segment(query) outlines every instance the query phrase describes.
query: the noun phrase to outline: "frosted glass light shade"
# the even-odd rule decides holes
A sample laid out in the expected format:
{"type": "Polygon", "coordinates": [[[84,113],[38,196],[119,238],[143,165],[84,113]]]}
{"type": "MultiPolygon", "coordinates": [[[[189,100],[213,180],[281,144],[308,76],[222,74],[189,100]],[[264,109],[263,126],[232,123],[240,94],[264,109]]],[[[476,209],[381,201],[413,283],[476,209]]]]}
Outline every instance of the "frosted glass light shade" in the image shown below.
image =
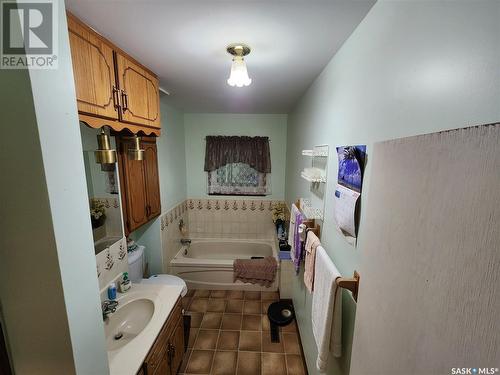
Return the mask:
{"type": "Polygon", "coordinates": [[[252,81],[248,75],[246,64],[242,56],[235,56],[232,61],[230,77],[226,82],[231,86],[241,87],[250,85],[252,81]]]}

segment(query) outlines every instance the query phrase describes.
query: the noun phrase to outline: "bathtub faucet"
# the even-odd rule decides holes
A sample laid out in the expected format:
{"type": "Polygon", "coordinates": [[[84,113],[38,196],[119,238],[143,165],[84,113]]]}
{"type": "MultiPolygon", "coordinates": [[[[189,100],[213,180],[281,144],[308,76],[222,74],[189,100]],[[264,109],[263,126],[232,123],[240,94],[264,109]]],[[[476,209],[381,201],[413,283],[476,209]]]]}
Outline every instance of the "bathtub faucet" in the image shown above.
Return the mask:
{"type": "Polygon", "coordinates": [[[183,246],[190,245],[192,241],[190,240],[192,239],[181,239],[180,241],[183,246]]]}

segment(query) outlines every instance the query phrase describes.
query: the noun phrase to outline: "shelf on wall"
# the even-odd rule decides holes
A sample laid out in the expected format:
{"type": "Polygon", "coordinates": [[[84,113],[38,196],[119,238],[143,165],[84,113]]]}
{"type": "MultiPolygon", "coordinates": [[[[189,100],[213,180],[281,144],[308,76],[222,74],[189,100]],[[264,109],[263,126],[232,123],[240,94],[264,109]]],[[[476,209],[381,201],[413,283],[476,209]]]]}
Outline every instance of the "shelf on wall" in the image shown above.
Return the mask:
{"type": "MultiPolygon", "coordinates": [[[[303,156],[320,157],[328,157],[328,150],[322,149],[316,149],[312,150],[302,150],[302,154],[303,156]]],[[[321,147],[320,145],[319,147],[321,147]]]]}
{"type": "Polygon", "coordinates": [[[309,219],[314,219],[323,220],[324,216],[324,213],[322,209],[312,207],[310,200],[308,199],[301,198],[300,201],[300,206],[302,211],[308,220],[309,219]]]}
{"type": "Polygon", "coordinates": [[[316,178],[309,175],[306,172],[302,171],[301,173],[301,177],[307,181],[309,182],[316,183],[326,183],[326,178],[323,176],[319,177],[321,178],[316,178]]]}

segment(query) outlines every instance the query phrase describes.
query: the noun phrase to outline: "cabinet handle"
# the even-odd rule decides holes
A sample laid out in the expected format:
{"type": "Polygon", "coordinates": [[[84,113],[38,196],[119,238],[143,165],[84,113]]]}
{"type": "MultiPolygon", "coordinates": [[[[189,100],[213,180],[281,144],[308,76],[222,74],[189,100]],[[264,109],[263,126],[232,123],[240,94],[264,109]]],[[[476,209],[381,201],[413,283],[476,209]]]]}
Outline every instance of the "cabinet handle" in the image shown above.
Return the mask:
{"type": "Polygon", "coordinates": [[[112,89],[113,101],[115,110],[118,110],[119,106],[120,108],[119,95],[119,90],[113,84],[112,89]]]}
{"type": "Polygon", "coordinates": [[[128,108],[128,95],[125,90],[121,90],[122,108],[123,112],[125,112],[128,108]]]}

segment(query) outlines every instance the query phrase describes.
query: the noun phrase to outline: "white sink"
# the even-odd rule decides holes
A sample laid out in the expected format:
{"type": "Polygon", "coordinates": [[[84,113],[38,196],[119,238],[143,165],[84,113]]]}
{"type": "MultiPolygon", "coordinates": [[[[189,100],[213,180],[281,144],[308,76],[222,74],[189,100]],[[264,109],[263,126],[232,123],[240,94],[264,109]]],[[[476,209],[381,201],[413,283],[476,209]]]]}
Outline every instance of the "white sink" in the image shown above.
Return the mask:
{"type": "Polygon", "coordinates": [[[119,349],[129,343],[141,333],[152,319],[155,308],[154,302],[150,299],[146,298],[138,298],[125,302],[123,305],[119,304],[116,312],[108,316],[105,322],[105,331],[107,350],[112,351],[119,349]]]}

